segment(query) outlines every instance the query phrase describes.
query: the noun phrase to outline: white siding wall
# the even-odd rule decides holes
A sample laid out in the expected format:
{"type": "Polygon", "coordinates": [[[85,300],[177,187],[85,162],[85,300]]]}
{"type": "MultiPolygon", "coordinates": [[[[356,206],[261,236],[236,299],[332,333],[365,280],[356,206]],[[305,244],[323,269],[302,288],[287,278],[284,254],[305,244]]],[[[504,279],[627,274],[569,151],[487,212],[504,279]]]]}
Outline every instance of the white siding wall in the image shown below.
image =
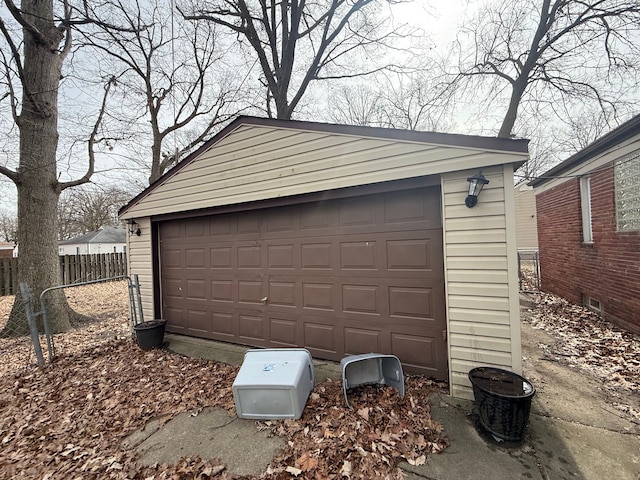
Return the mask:
{"type": "Polygon", "coordinates": [[[525,184],[523,184],[515,188],[516,229],[517,241],[517,248],[520,250],[538,250],[537,227],[537,223],[535,199],[533,188],[525,184]]]}
{"type": "Polygon", "coordinates": [[[467,375],[469,370],[475,366],[488,365],[504,368],[521,373],[521,343],[520,336],[514,214],[515,215],[512,166],[506,165],[482,169],[483,173],[490,182],[482,192],[475,207],[467,208],[464,202],[468,186],[466,179],[478,171],[470,170],[442,175],[443,209],[443,233],[445,242],[445,265],[450,382],[451,394],[458,397],[474,398],[467,375]]]}
{"type": "Polygon", "coordinates": [[[97,243],[99,244],[91,243],[84,243],[82,244],[73,244],[59,245],[59,255],[93,254],[116,253],[121,253],[125,251],[125,244],[113,244],[97,243]]]}
{"type": "Polygon", "coordinates": [[[491,164],[522,161],[528,159],[526,154],[487,151],[479,148],[461,147],[335,134],[260,126],[241,126],[201,155],[128,209],[126,216],[139,217],[268,199],[373,183],[402,179],[478,167],[491,164]]]}
{"type": "Polygon", "coordinates": [[[154,314],[153,281],[151,238],[151,223],[149,218],[135,218],[141,230],[141,236],[127,234],[128,247],[127,249],[128,275],[132,276],[137,273],[140,287],[142,301],[144,320],[154,320],[154,314]]]}

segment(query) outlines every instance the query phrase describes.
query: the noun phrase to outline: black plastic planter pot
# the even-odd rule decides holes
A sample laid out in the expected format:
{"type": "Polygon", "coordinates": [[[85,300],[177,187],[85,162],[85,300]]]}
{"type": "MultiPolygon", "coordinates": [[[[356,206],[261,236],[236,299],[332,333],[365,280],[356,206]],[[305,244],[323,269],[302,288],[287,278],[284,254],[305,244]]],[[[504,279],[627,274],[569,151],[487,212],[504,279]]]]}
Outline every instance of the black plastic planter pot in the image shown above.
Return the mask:
{"type": "Polygon", "coordinates": [[[479,367],[471,370],[468,375],[473,387],[474,397],[478,412],[481,427],[498,439],[510,442],[522,442],[529,417],[531,408],[531,401],[535,393],[535,389],[531,383],[523,377],[507,370],[490,367],[479,367]]]}
{"type": "Polygon", "coordinates": [[[153,320],[151,321],[146,321],[133,326],[136,336],[137,343],[142,350],[148,350],[160,347],[163,342],[166,320],[153,320]]]}

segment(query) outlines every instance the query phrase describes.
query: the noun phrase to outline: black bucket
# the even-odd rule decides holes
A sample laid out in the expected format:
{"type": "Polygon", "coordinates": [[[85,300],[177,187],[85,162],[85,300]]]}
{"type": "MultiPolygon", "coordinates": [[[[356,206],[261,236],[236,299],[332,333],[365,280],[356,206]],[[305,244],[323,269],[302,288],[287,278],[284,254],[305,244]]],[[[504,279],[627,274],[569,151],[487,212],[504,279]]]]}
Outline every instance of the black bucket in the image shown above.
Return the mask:
{"type": "Polygon", "coordinates": [[[165,320],[154,320],[150,321],[146,321],[133,326],[136,336],[136,340],[140,348],[144,350],[148,350],[159,347],[163,344],[163,340],[166,322],[165,320]]]}
{"type": "Polygon", "coordinates": [[[470,370],[468,375],[473,387],[474,397],[481,427],[498,439],[509,442],[522,442],[529,417],[531,408],[531,401],[535,393],[535,389],[531,383],[523,377],[507,370],[491,367],[479,367],[470,370]]]}

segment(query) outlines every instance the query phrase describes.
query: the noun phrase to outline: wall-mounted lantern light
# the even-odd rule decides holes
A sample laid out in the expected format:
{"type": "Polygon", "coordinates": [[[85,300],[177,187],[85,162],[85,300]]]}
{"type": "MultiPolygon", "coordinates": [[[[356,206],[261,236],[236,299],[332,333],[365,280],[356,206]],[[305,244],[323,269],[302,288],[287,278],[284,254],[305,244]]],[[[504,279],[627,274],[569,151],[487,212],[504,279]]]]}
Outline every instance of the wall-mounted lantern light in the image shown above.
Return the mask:
{"type": "Polygon", "coordinates": [[[132,235],[140,236],[141,234],[141,230],[139,226],[135,221],[133,218],[130,218],[126,220],[128,227],[129,234],[132,235]]]}
{"type": "Polygon", "coordinates": [[[480,193],[485,185],[490,182],[482,175],[482,169],[478,173],[471,177],[467,178],[467,180],[469,183],[468,195],[465,200],[465,203],[467,207],[471,208],[477,204],[477,200],[480,193]]]}

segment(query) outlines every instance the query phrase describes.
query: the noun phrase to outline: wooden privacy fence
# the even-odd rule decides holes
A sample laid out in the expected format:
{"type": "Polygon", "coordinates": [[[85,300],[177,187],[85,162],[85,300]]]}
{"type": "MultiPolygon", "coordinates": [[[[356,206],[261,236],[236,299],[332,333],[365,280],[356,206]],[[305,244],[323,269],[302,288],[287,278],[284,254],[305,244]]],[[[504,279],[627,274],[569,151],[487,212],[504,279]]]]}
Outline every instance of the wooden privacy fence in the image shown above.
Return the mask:
{"type": "MultiPolygon", "coordinates": [[[[105,254],[71,255],[59,256],[61,277],[60,284],[72,284],[78,282],[84,282],[104,278],[126,275],[126,253],[106,253],[105,254]]],[[[13,295],[18,291],[18,277],[17,258],[0,258],[0,296],[13,295]]]]}

